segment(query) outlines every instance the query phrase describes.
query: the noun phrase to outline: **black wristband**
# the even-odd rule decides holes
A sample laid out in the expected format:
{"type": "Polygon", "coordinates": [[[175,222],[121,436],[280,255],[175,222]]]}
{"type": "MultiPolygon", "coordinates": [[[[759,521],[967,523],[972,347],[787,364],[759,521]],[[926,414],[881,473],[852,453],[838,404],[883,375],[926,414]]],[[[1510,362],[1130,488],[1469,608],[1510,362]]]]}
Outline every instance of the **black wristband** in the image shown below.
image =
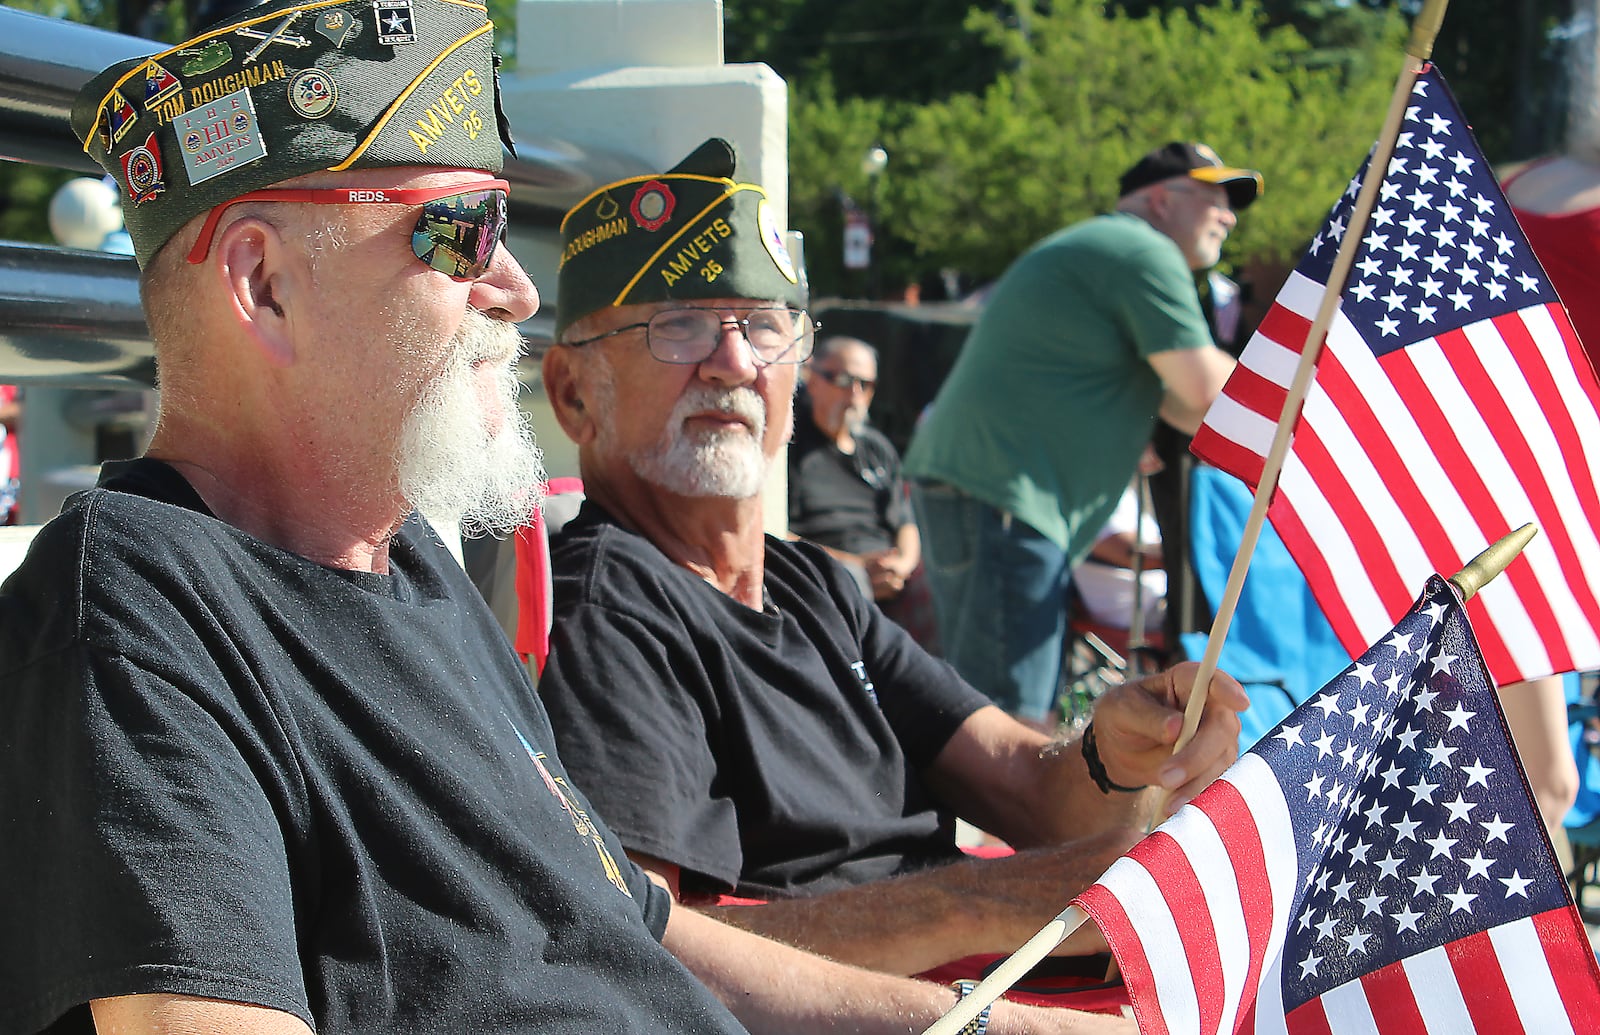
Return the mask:
{"type": "Polygon", "coordinates": [[[1102,794],[1108,794],[1113,791],[1125,793],[1134,793],[1144,790],[1144,786],[1131,787],[1118,784],[1110,779],[1099,753],[1092,719],[1084,730],[1081,740],[1081,753],[1091,778],[1102,794]]]}

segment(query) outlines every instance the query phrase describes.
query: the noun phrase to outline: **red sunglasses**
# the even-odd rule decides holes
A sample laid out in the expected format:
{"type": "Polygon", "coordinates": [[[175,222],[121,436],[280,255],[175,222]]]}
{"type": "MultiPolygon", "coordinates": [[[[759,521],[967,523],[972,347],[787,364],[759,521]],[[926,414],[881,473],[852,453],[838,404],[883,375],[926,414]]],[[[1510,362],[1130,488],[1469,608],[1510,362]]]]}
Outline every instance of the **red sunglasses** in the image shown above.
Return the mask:
{"type": "Polygon", "coordinates": [[[412,234],[412,249],[417,258],[432,269],[458,280],[472,280],[482,276],[490,267],[497,245],[504,239],[508,221],[507,203],[509,182],[498,179],[485,180],[432,188],[400,189],[381,188],[263,189],[235,197],[211,210],[187,259],[194,265],[205,260],[223,212],[232,205],[255,201],[302,203],[326,205],[363,204],[398,204],[422,207],[412,234]]]}

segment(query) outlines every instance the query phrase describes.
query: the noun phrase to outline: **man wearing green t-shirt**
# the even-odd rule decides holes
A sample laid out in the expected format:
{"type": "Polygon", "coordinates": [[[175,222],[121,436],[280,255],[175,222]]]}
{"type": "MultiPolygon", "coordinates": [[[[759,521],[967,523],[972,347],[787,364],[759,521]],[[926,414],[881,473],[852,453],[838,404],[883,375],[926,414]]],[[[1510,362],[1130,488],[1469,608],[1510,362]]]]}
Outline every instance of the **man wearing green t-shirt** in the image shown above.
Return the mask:
{"type": "Polygon", "coordinates": [[[1203,143],[1171,143],[1151,152],[1122,175],[1116,211],[1058,231],[1028,250],[1003,274],[906,456],[944,652],[965,678],[1021,719],[1044,721],[1052,711],[1060,668],[1070,570],[1086,553],[1130,478],[1157,417],[1191,434],[1232,370],[1234,359],[1215,346],[1199,302],[1193,273],[1214,266],[1237,215],[1262,189],[1261,173],[1227,166],[1203,143]]]}

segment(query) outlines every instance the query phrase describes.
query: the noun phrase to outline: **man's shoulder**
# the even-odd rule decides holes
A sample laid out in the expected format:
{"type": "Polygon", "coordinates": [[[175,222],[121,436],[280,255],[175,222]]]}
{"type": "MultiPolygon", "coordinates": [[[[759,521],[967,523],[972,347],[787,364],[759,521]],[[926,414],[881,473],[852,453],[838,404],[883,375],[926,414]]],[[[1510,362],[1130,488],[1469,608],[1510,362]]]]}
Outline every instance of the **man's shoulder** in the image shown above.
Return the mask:
{"type": "Polygon", "coordinates": [[[73,640],[92,641],[114,626],[133,621],[159,621],[174,597],[193,592],[192,586],[203,585],[210,547],[199,524],[209,519],[185,508],[109,488],[94,488],[73,496],[58,516],[38,531],[25,558],[0,589],[0,622],[8,634],[0,639],[1,660],[20,661],[73,640]]]}
{"type": "Polygon", "coordinates": [[[557,605],[555,621],[560,622],[564,611],[575,605],[586,604],[618,608],[638,608],[646,598],[658,597],[674,580],[674,566],[649,539],[623,527],[591,501],[585,501],[578,515],[551,539],[551,572],[557,605]]]}
{"type": "Polygon", "coordinates": [[[1075,224],[1045,239],[1040,247],[1064,258],[1103,261],[1107,259],[1130,261],[1153,255],[1168,258],[1175,255],[1181,263],[1182,255],[1175,242],[1143,219],[1126,212],[1109,212],[1075,224]]]}

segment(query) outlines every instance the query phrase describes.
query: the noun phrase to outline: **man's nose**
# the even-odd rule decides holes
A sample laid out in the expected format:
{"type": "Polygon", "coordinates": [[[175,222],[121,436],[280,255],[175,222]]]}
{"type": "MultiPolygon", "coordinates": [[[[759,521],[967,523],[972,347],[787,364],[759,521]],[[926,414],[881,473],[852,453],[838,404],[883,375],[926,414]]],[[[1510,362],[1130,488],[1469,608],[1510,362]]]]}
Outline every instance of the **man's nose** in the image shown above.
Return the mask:
{"type": "Polygon", "coordinates": [[[519,262],[514,258],[504,243],[499,243],[491,260],[489,267],[472,285],[469,294],[469,303],[480,312],[519,323],[532,317],[538,311],[540,300],[538,291],[519,262]]]}
{"type": "Polygon", "coordinates": [[[699,366],[700,377],[725,384],[745,384],[754,381],[759,369],[755,359],[754,347],[749,341],[741,324],[731,317],[722,321],[718,328],[716,344],[712,352],[699,366]]]}

